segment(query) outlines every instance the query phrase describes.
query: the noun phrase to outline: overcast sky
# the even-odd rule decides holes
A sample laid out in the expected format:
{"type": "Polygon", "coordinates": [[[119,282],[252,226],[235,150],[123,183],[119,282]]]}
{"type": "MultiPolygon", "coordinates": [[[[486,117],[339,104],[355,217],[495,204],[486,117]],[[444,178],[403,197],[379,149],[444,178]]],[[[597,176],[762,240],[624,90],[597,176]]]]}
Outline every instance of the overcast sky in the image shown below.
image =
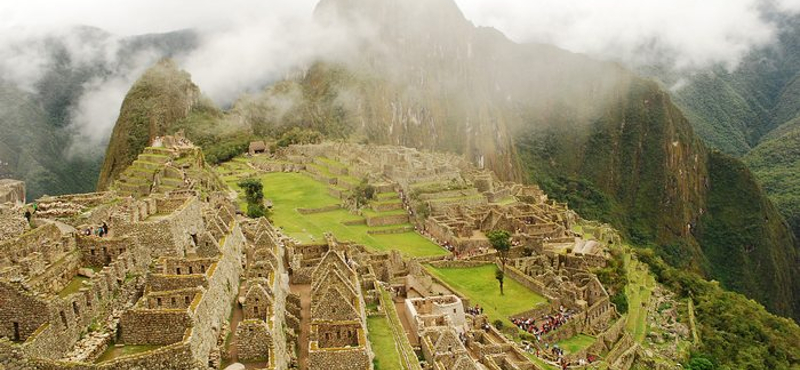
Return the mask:
{"type": "MultiPolygon", "coordinates": [[[[46,54],[25,38],[50,33],[69,40],[68,26],[91,25],[121,36],[163,32],[191,28],[203,34],[201,47],[179,61],[205,93],[220,104],[229,104],[243,91],[251,91],[276,78],[293,66],[303,65],[321,54],[346,48],[349,35],[338,30],[323,29],[311,22],[311,13],[318,0],[76,0],[64,1],[43,0],[1,1],[0,6],[0,77],[30,91],[48,63],[46,54]]],[[[788,13],[800,12],[800,0],[456,0],[468,19],[477,25],[495,27],[517,42],[542,42],[605,59],[617,59],[634,66],[661,61],[664,54],[671,57],[670,65],[678,70],[690,70],[720,63],[732,69],[750,49],[775,41],[776,26],[764,20],[760,11],[766,3],[788,13]]],[[[72,110],[73,124],[89,143],[100,145],[107,139],[126,91],[145,68],[154,62],[157,55],[138,55],[140,66],[89,82],[84,98],[72,110]]],[[[114,58],[116,45],[113,39],[106,44],[89,48],[71,41],[72,59],[114,58]]]]}
{"type": "MultiPolygon", "coordinates": [[[[770,1],[786,11],[800,12],[800,0],[456,0],[468,18],[478,25],[494,26],[518,42],[534,41],[551,43],[572,51],[625,59],[635,59],[643,46],[655,43],[675,53],[679,67],[704,65],[719,62],[735,65],[741,55],[752,47],[771,41],[774,36],[774,27],[760,18],[758,10],[760,5],[770,1]]],[[[317,0],[140,0],[118,1],[94,0],[72,0],[68,2],[54,2],[50,0],[28,0],[0,2],[0,26],[7,29],[11,27],[38,28],[77,24],[92,25],[122,35],[162,32],[186,28],[219,30],[278,21],[302,23],[310,14],[317,0]]]]}

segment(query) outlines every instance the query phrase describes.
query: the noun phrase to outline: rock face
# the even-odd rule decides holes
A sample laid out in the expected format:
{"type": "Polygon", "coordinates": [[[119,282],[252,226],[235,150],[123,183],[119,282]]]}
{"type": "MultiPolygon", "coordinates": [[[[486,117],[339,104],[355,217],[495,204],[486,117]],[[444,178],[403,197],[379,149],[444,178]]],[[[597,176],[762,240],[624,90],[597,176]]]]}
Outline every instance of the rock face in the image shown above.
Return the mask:
{"type": "Polygon", "coordinates": [[[2,179],[4,180],[0,180],[0,203],[11,203],[16,205],[20,205],[25,203],[26,194],[25,189],[25,183],[21,181],[6,179],[2,179]]]}
{"type": "Polygon", "coordinates": [[[187,116],[200,101],[201,96],[199,88],[192,82],[189,74],[178,69],[174,62],[164,59],[148,70],[133,86],[126,96],[122,106],[119,118],[113,130],[97,185],[98,190],[105,190],[116,177],[136,159],[137,155],[143,151],[155,137],[165,135],[170,125],[187,116]]]}

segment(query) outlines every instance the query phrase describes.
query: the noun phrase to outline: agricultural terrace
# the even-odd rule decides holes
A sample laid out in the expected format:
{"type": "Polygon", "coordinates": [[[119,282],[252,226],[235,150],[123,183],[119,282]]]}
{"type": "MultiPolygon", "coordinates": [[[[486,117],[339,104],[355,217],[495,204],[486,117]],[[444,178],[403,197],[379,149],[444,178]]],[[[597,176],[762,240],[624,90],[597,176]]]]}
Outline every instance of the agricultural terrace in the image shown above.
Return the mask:
{"type": "MultiPolygon", "coordinates": [[[[327,185],[317,181],[305,173],[286,173],[282,172],[259,174],[247,164],[245,158],[238,158],[221,166],[218,171],[225,182],[239,193],[239,207],[244,207],[244,196],[237,184],[243,178],[257,176],[263,182],[265,199],[272,202],[272,213],[270,217],[274,224],[282,229],[285,234],[294,238],[303,243],[321,242],[326,232],[331,232],[338,240],[355,242],[376,251],[397,250],[409,257],[426,257],[446,255],[447,251],[414,231],[410,224],[389,225],[378,227],[368,227],[364,218],[397,214],[397,211],[377,212],[365,209],[363,217],[340,208],[317,213],[303,214],[298,210],[305,209],[316,209],[338,205],[342,201],[329,194],[327,185]],[[408,231],[389,234],[372,234],[368,233],[388,229],[404,229],[408,231]]],[[[386,202],[398,197],[397,193],[382,193],[377,195],[376,202],[386,202]]]]}

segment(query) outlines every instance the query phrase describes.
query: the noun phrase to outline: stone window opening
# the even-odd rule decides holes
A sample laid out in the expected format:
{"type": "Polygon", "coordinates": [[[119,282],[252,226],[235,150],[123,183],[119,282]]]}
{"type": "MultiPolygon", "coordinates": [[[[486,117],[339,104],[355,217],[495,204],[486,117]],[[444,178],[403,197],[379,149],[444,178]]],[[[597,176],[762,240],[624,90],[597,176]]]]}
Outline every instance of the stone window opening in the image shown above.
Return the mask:
{"type": "Polygon", "coordinates": [[[189,273],[190,275],[193,274],[193,267],[191,266],[189,266],[189,273]]]}
{"type": "Polygon", "coordinates": [[[13,337],[13,341],[18,342],[21,340],[19,323],[17,322],[13,322],[13,330],[14,332],[13,337]]]}
{"type": "Polygon", "coordinates": [[[186,305],[188,306],[190,304],[190,300],[189,296],[185,296],[184,299],[186,305]]]}
{"type": "Polygon", "coordinates": [[[162,303],[162,301],[160,297],[158,298],[157,299],[157,306],[160,307],[161,307],[162,303]]]}
{"type": "Polygon", "coordinates": [[[60,317],[65,328],[68,328],[68,322],[64,311],[60,311],[60,317]]]}
{"type": "Polygon", "coordinates": [[[176,299],[175,297],[171,297],[171,301],[172,307],[175,307],[176,305],[176,299]]]}
{"type": "Polygon", "coordinates": [[[178,268],[176,268],[176,273],[177,275],[181,275],[181,270],[178,266],[178,268]]]}
{"type": "Polygon", "coordinates": [[[90,254],[93,256],[95,256],[95,252],[96,252],[94,248],[93,247],[90,251],[90,254]]]}
{"type": "Polygon", "coordinates": [[[72,303],[72,307],[75,315],[78,316],[80,315],[79,310],[79,309],[78,305],[76,301],[73,301],[72,303]]]}

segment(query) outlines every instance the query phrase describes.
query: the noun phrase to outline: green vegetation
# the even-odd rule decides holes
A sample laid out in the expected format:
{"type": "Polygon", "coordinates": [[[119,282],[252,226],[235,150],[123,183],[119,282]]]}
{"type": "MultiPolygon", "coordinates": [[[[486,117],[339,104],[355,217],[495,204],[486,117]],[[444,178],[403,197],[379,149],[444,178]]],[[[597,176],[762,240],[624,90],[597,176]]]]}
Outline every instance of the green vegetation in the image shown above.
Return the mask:
{"type": "Polygon", "coordinates": [[[277,147],[286,147],[297,144],[316,144],[321,142],[323,138],[319,132],[312,130],[294,127],[289,130],[280,136],[276,144],[277,147]]]}
{"type": "Polygon", "coordinates": [[[495,272],[498,268],[492,264],[470,268],[436,268],[427,264],[426,269],[435,276],[441,279],[460,294],[470,299],[471,304],[480,304],[491,321],[500,320],[510,325],[509,317],[529,310],[540,304],[547,303],[545,298],[528,289],[512,279],[508,279],[505,283],[505,294],[501,295],[495,284],[495,272]]]}
{"type": "Polygon", "coordinates": [[[59,293],[59,297],[64,298],[72,294],[77,293],[82,286],[84,281],[88,281],[88,278],[82,276],[76,275],[71,280],[59,293]]]}
{"type": "Polygon", "coordinates": [[[370,201],[374,199],[376,191],[375,187],[368,183],[368,179],[364,178],[359,184],[359,185],[353,188],[349,196],[350,201],[355,204],[356,209],[358,209],[365,205],[370,201]]]}
{"type": "Polygon", "coordinates": [[[100,357],[98,357],[95,363],[100,363],[113,360],[117,358],[133,355],[150,351],[160,348],[160,346],[152,345],[126,345],[121,347],[117,347],[112,343],[100,357]]]}
{"type": "MultiPolygon", "coordinates": [[[[509,251],[511,250],[511,245],[510,232],[503,230],[494,230],[487,233],[486,235],[490,242],[493,248],[497,251],[500,256],[501,261],[504,268],[505,266],[509,251]]],[[[500,282],[502,292],[502,277],[497,278],[500,282]]]]}
{"type": "Polygon", "coordinates": [[[609,294],[611,302],[616,306],[617,310],[620,314],[624,314],[628,312],[628,300],[625,287],[628,283],[628,275],[626,267],[626,262],[630,258],[618,248],[612,248],[610,251],[611,257],[608,264],[605,268],[595,270],[594,272],[609,294]]]}
{"type": "Polygon", "coordinates": [[[267,213],[264,203],[263,185],[259,179],[250,178],[240,181],[237,185],[239,188],[244,190],[246,203],[247,203],[247,215],[251,218],[257,218],[265,216],[267,213]]]}
{"type": "Polygon", "coordinates": [[[626,330],[632,335],[635,341],[642,343],[648,331],[647,322],[648,307],[650,303],[650,299],[655,288],[655,281],[652,275],[648,273],[647,266],[636,260],[631,258],[631,254],[626,254],[624,258],[628,284],[626,286],[624,292],[625,292],[626,302],[630,308],[627,312],[626,330]]]}
{"type": "Polygon", "coordinates": [[[374,360],[375,370],[404,370],[400,358],[390,325],[386,316],[369,316],[367,322],[369,333],[369,340],[376,356],[374,360]]]}
{"type": "Polygon", "coordinates": [[[694,309],[700,340],[698,351],[702,357],[709,359],[716,365],[716,369],[732,370],[737,369],[779,369],[783,370],[796,369],[800,364],[800,327],[792,320],[778,317],[766,311],[763,306],[737,293],[726,291],[714,282],[709,282],[690,272],[674,268],[667,264],[651,250],[637,250],[637,255],[641,261],[647,263],[659,282],[683,298],[692,298],[695,303],[694,309]]]}
{"type": "MultiPolygon", "coordinates": [[[[297,173],[270,173],[260,177],[264,192],[269,200],[273,202],[271,217],[275,224],[283,229],[285,233],[305,243],[322,242],[325,232],[332,232],[339,240],[357,242],[377,251],[398,250],[408,256],[420,257],[446,255],[447,251],[436,245],[429,240],[414,232],[409,232],[394,234],[380,234],[370,235],[367,231],[387,228],[370,228],[365,224],[345,225],[344,222],[356,222],[364,219],[343,209],[302,215],[297,209],[316,209],[340,204],[340,200],[329,195],[326,186],[306,175],[297,173]]],[[[231,187],[240,190],[234,177],[230,177],[225,180],[231,187]]],[[[398,227],[411,226],[407,225],[392,225],[398,227]]]]}
{"type": "Polygon", "coordinates": [[[585,334],[579,334],[572,337],[557,343],[556,344],[568,354],[575,353],[587,348],[595,342],[596,338],[585,334]]]}

